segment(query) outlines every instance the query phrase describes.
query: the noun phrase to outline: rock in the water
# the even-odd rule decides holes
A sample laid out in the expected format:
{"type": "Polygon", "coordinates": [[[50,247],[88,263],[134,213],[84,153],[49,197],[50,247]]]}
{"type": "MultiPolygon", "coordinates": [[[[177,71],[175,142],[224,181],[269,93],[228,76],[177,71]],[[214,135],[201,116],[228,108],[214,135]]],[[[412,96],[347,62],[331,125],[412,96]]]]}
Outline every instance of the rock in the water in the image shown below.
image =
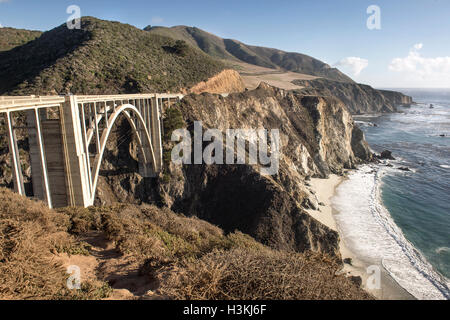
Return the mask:
{"type": "Polygon", "coordinates": [[[402,171],[408,171],[406,172],[412,171],[407,167],[399,167],[398,169],[402,171]]]}
{"type": "Polygon", "coordinates": [[[395,160],[396,159],[392,156],[392,152],[388,150],[384,150],[379,157],[379,159],[395,160]]]}
{"type": "Polygon", "coordinates": [[[350,258],[345,258],[343,261],[345,264],[352,265],[352,259],[350,258]]]}

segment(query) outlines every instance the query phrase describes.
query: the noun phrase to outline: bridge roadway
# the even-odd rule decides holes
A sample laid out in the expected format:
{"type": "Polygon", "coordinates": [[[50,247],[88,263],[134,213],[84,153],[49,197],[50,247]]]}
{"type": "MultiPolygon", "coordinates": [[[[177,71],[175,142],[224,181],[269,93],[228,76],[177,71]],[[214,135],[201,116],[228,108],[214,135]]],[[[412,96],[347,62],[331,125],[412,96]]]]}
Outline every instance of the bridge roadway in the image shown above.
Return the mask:
{"type": "Polygon", "coordinates": [[[0,114],[5,114],[6,133],[8,140],[11,159],[14,190],[20,194],[25,195],[25,191],[20,153],[18,147],[17,130],[26,130],[28,135],[32,185],[34,197],[45,201],[50,207],[81,206],[85,207],[93,205],[100,169],[108,138],[117,119],[121,114],[127,119],[137,140],[139,151],[139,166],[140,174],[145,177],[155,177],[162,169],[162,109],[181,100],[184,96],[180,94],[125,94],[123,95],[100,95],[84,96],[80,95],[58,96],[0,96],[0,114]],[[26,115],[26,127],[19,127],[15,125],[17,118],[21,113],[26,115]]]}

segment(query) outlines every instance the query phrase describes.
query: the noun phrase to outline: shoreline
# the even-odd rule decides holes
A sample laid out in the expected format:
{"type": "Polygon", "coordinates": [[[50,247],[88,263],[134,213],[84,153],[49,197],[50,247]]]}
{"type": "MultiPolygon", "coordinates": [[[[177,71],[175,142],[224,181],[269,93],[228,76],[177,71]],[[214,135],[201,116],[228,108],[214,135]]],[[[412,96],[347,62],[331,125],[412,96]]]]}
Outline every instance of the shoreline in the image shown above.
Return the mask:
{"type": "Polygon", "coordinates": [[[338,186],[347,179],[345,176],[339,176],[332,173],[327,179],[313,178],[309,181],[310,189],[314,191],[318,201],[325,205],[320,207],[320,211],[310,209],[306,210],[311,216],[331,229],[339,233],[339,249],[342,260],[351,258],[351,265],[344,262],[344,268],[340,271],[348,276],[359,276],[362,280],[362,288],[369,293],[378,299],[385,300],[416,300],[413,296],[402,287],[380,266],[381,274],[381,285],[380,289],[368,289],[367,282],[370,275],[366,270],[370,264],[366,262],[355,254],[345,243],[345,236],[339,229],[334,215],[339,212],[333,208],[332,199],[335,196],[338,186]]]}

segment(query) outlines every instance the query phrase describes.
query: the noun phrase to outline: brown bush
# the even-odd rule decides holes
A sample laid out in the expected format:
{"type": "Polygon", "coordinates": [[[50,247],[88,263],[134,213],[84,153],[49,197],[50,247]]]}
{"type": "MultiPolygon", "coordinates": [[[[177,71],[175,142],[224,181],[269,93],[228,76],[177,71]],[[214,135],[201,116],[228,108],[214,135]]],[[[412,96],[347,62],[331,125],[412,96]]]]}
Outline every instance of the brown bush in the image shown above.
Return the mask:
{"type": "Polygon", "coordinates": [[[16,194],[7,189],[0,188],[0,299],[95,299],[103,297],[104,285],[99,283],[94,284],[86,282],[80,291],[71,291],[66,288],[66,281],[68,276],[62,266],[55,262],[53,254],[62,251],[70,251],[77,246],[77,241],[66,232],[69,225],[69,218],[65,215],[59,214],[52,210],[48,209],[44,203],[27,199],[16,194]]]}
{"type": "Polygon", "coordinates": [[[255,251],[247,249],[236,249],[228,251],[215,251],[195,261],[185,261],[176,267],[176,271],[168,274],[161,274],[161,286],[159,293],[172,299],[215,300],[281,300],[368,299],[372,297],[342,275],[337,276],[336,272],[339,267],[334,260],[318,253],[311,253],[297,254],[270,250],[260,251],[255,251]]]}
{"type": "Polygon", "coordinates": [[[341,266],[334,259],[322,254],[309,252],[300,254],[277,251],[257,242],[249,236],[238,232],[225,235],[221,229],[195,217],[185,217],[169,210],[146,205],[139,207],[123,204],[108,207],[66,208],[56,211],[48,209],[43,203],[27,199],[4,189],[0,189],[0,285],[0,299],[98,299],[106,297],[112,292],[104,278],[82,283],[82,290],[72,291],[65,288],[67,276],[61,266],[54,262],[54,254],[63,251],[69,254],[89,254],[89,246],[79,239],[92,231],[101,232],[105,237],[113,242],[126,263],[133,267],[138,266],[141,275],[155,280],[160,285],[156,292],[163,298],[178,299],[366,299],[371,297],[344,276],[335,274],[341,266]]]}

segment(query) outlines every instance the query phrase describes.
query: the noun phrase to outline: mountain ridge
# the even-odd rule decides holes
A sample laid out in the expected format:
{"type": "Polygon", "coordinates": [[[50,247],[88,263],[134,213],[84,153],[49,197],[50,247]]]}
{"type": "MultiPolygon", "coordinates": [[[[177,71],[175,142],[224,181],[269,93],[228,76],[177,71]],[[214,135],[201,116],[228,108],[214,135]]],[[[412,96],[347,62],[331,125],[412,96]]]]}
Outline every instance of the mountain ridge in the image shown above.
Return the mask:
{"type": "Polygon", "coordinates": [[[397,112],[397,105],[408,105],[413,103],[412,98],[398,92],[386,90],[377,90],[368,85],[357,83],[338,70],[319,60],[304,54],[292,52],[287,52],[277,49],[258,46],[247,45],[237,40],[221,38],[213,34],[195,27],[182,26],[166,27],[154,26],[149,26],[144,29],[149,33],[164,35],[177,40],[181,40],[200,49],[204,52],[213,57],[237,64],[242,63],[255,66],[266,70],[247,72],[245,65],[243,70],[238,70],[249,88],[253,82],[266,82],[283,89],[300,90],[307,94],[327,96],[334,96],[342,100],[350,111],[354,114],[385,112],[397,112]],[[298,73],[298,80],[294,75],[298,73]]]}
{"type": "Polygon", "coordinates": [[[5,51],[11,50],[15,47],[20,46],[29,42],[41,36],[42,32],[41,31],[33,30],[19,29],[7,27],[2,27],[4,28],[0,28],[0,52],[5,51]]]}
{"type": "Polygon", "coordinates": [[[0,52],[0,94],[19,95],[34,94],[38,95],[71,93],[76,94],[105,94],[151,92],[182,92],[202,81],[207,80],[225,69],[224,64],[190,45],[177,49],[175,40],[159,35],[154,35],[130,25],[97,19],[92,17],[83,17],[81,30],[69,30],[65,24],[43,33],[40,37],[7,51],[0,52]]]}
{"type": "Polygon", "coordinates": [[[307,55],[295,52],[288,52],[274,48],[263,47],[244,44],[238,40],[221,38],[213,34],[198,28],[185,26],[180,25],[168,28],[159,26],[143,28],[148,32],[168,36],[178,40],[183,40],[192,45],[196,46],[206,53],[214,57],[227,60],[244,62],[267,68],[276,69],[280,68],[284,70],[311,75],[325,77],[333,80],[347,82],[353,82],[353,80],[338,70],[319,60],[307,55]]]}

